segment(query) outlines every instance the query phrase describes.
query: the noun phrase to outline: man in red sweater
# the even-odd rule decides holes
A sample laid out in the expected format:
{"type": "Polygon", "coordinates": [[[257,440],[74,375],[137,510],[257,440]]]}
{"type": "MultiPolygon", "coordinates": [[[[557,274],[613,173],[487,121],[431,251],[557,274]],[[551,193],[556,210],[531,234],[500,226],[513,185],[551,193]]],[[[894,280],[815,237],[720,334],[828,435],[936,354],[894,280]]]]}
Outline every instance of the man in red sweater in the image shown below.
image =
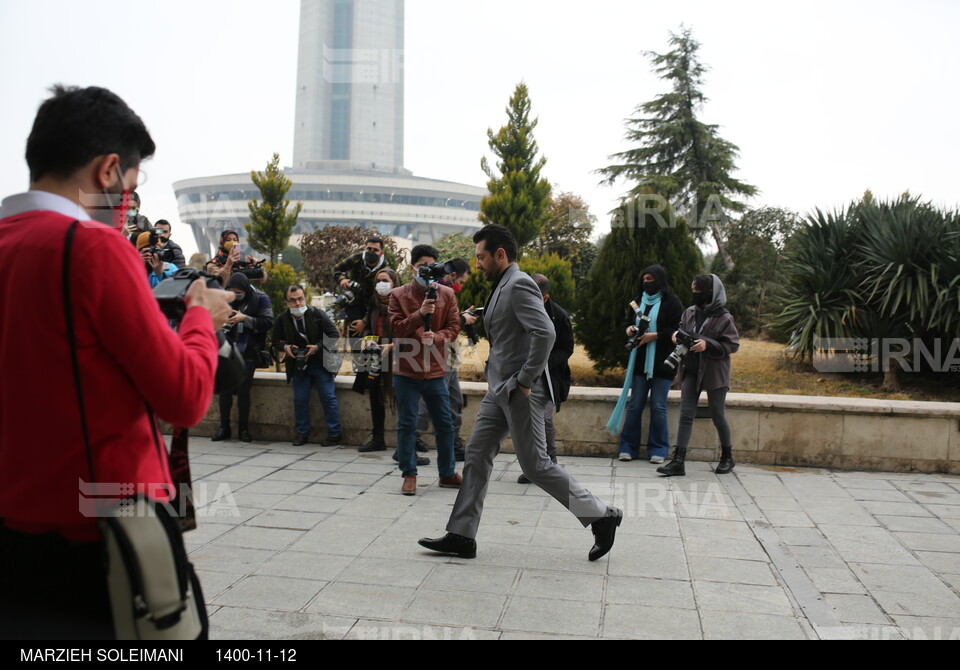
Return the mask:
{"type": "Polygon", "coordinates": [[[147,408],[173,425],[192,426],[204,416],[212,396],[218,355],[214,325],[229,317],[231,293],[208,289],[202,280],[192,284],[186,296],[188,308],[177,333],[171,330],[143,277],[143,261],[119,229],[130,192],[137,183],[140,161],[153,155],[155,145],[141,119],[116,95],[102,88],[57,88],[40,107],[27,143],[30,191],[4,199],[0,208],[0,412],[0,637],[70,639],[113,636],[97,521],[82,501],[91,481],[165,500],[171,485],[165,450],[158,447],[147,408]],[[63,295],[69,285],[73,326],[92,458],[88,460],[72,366],[63,295]],[[69,276],[62,276],[65,241],[69,228],[74,228],[69,276]]]}
{"type": "Polygon", "coordinates": [[[455,472],[454,433],[446,375],[447,346],[458,337],[460,329],[459,313],[454,292],[451,288],[419,277],[419,268],[436,263],[439,252],[429,245],[416,245],[411,252],[411,262],[414,272],[414,280],[390,293],[389,314],[393,337],[396,344],[393,373],[393,379],[398,410],[397,437],[397,459],[404,479],[401,491],[404,495],[415,495],[417,486],[416,428],[421,395],[429,409],[435,429],[440,488],[459,488],[462,478],[455,472]],[[437,289],[436,299],[427,298],[431,286],[437,289]]]}

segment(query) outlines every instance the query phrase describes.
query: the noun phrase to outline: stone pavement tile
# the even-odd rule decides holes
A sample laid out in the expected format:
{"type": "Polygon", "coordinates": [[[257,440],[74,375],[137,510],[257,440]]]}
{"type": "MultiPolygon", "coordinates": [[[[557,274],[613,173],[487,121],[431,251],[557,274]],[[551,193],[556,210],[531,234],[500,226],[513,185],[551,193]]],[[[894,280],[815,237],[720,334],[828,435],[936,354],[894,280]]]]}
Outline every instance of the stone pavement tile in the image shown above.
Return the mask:
{"type": "Polygon", "coordinates": [[[209,545],[222,545],[256,549],[263,549],[275,551],[281,551],[303,537],[304,531],[284,529],[252,527],[241,526],[231,530],[212,541],[209,545]]]}
{"type": "Polygon", "coordinates": [[[466,593],[420,589],[404,612],[397,618],[405,622],[424,623],[436,625],[451,625],[484,628],[496,628],[507,600],[506,595],[473,592],[466,593]]]}
{"type": "Polygon", "coordinates": [[[343,555],[356,557],[378,538],[380,532],[369,526],[361,529],[350,530],[339,527],[327,526],[329,519],[302,535],[300,539],[290,546],[287,550],[325,554],[343,555]]]}
{"type": "Polygon", "coordinates": [[[498,594],[505,595],[511,593],[520,571],[515,568],[479,565],[466,561],[462,563],[441,563],[436,565],[423,584],[423,588],[435,591],[445,591],[498,594]]]}
{"type": "Polygon", "coordinates": [[[215,465],[199,463],[194,463],[191,458],[190,467],[192,477],[196,480],[209,476],[225,468],[223,465],[215,465]]]}
{"type": "Polygon", "coordinates": [[[281,511],[274,509],[265,511],[246,522],[244,526],[301,530],[309,530],[319,523],[328,518],[329,514],[297,511],[281,511]]]}
{"type": "Polygon", "coordinates": [[[755,540],[749,541],[727,538],[714,538],[686,537],[685,546],[687,555],[695,555],[752,561],[767,561],[767,556],[761,545],[755,540]]]}
{"type": "Polygon", "coordinates": [[[409,496],[394,495],[379,493],[368,493],[347,502],[337,513],[345,517],[352,517],[377,518],[394,520],[408,512],[414,502],[409,496]]]}
{"type": "Polygon", "coordinates": [[[624,510],[624,519],[617,531],[617,538],[624,534],[631,535],[657,535],[671,537],[680,537],[679,522],[675,515],[651,510],[640,515],[636,515],[629,510],[624,510]]]}
{"type": "Polygon", "coordinates": [[[601,602],[604,597],[604,588],[605,578],[601,575],[575,575],[528,569],[521,570],[519,581],[515,588],[514,593],[519,596],[564,600],[572,600],[581,601],[586,603],[601,602]]]}
{"type": "MultiPolygon", "coordinates": [[[[598,575],[603,575],[608,568],[605,558],[591,563],[586,556],[592,544],[584,544],[563,549],[548,547],[536,547],[528,545],[496,544],[487,542],[478,544],[477,559],[455,559],[456,561],[474,563],[480,565],[548,570],[598,575]]],[[[609,556],[616,554],[616,546],[609,556]]],[[[427,551],[419,547],[414,547],[422,552],[427,551]]]]}
{"type": "Polygon", "coordinates": [[[838,619],[844,623],[852,623],[888,625],[892,622],[879,608],[873,598],[867,595],[824,593],[824,600],[833,610],[838,619]]]}
{"type": "Polygon", "coordinates": [[[824,498],[820,499],[809,498],[799,500],[804,511],[817,524],[827,524],[853,526],[878,526],[876,519],[858,503],[852,500],[840,501],[834,498],[824,498]]]}
{"type": "Polygon", "coordinates": [[[729,612],[744,612],[789,617],[795,616],[792,606],[782,588],[777,587],[697,581],[693,581],[693,585],[699,609],[702,613],[706,610],[729,612]]]}
{"type": "Polygon", "coordinates": [[[333,514],[340,510],[349,501],[341,498],[326,498],[318,496],[294,494],[273,505],[272,509],[296,512],[311,512],[329,514],[333,514]]]}
{"type": "Polygon", "coordinates": [[[911,550],[918,551],[927,551],[953,553],[960,553],[960,535],[952,534],[947,535],[936,533],[893,532],[893,535],[911,550]]]}
{"type": "Polygon", "coordinates": [[[291,494],[285,493],[258,493],[242,489],[233,491],[233,498],[237,505],[243,508],[248,508],[263,511],[261,510],[269,509],[285,500],[291,494]]]}
{"type": "Polygon", "coordinates": [[[236,501],[231,495],[196,509],[198,525],[216,525],[231,528],[238,526],[262,512],[264,508],[251,508],[234,505],[236,501]]]}
{"type": "Polygon", "coordinates": [[[271,474],[262,481],[302,482],[304,485],[314,483],[324,476],[326,472],[311,470],[285,468],[271,474]]]}
{"type": "MultiPolygon", "coordinates": [[[[489,490],[484,502],[485,508],[498,508],[515,511],[519,514],[527,512],[541,512],[547,505],[551,498],[545,494],[532,496],[519,493],[515,494],[495,493],[490,493],[489,490]]],[[[452,498],[450,502],[452,504],[454,500],[452,498]]]]}
{"type": "Polygon", "coordinates": [[[305,488],[298,492],[301,495],[313,495],[331,498],[338,498],[351,500],[364,493],[364,487],[358,486],[339,485],[330,483],[316,483],[305,488]]]}
{"type": "Polygon", "coordinates": [[[197,570],[221,572],[244,575],[252,574],[258,567],[276,554],[275,550],[253,549],[209,543],[190,553],[190,558],[197,570]]]}
{"type": "Polygon", "coordinates": [[[906,503],[915,504],[915,501],[907,495],[897,490],[858,489],[849,489],[849,490],[855,501],[873,501],[895,503],[906,503]]]}
{"type": "Polygon", "coordinates": [[[802,502],[805,500],[831,498],[838,498],[846,500],[852,500],[851,493],[829,476],[818,474],[814,471],[806,471],[802,474],[783,474],[779,476],[781,480],[792,495],[802,502]]]}
{"type": "MultiPolygon", "coordinates": [[[[481,524],[477,539],[479,544],[493,543],[507,545],[527,545],[531,543],[535,534],[541,531],[565,533],[569,541],[565,544],[559,546],[570,546],[570,538],[579,536],[580,528],[567,530],[555,529],[540,529],[532,527],[506,524],[496,525],[481,524]],[[572,537],[570,533],[576,534],[572,537]]],[[[431,537],[438,537],[444,534],[442,527],[436,534],[427,534],[431,537]]],[[[444,523],[447,517],[442,517],[444,523]]]]}
{"type": "Polygon", "coordinates": [[[358,556],[365,558],[394,559],[401,560],[417,560],[428,563],[445,562],[449,558],[426,549],[418,545],[418,536],[405,537],[381,535],[373,540],[358,556]]]}
{"type": "Polygon", "coordinates": [[[899,627],[891,624],[884,625],[847,623],[839,626],[826,628],[820,630],[823,639],[836,640],[861,640],[865,641],[876,640],[905,640],[903,633],[899,627]]]}
{"type": "Polygon", "coordinates": [[[192,443],[191,445],[190,465],[192,470],[195,465],[203,464],[208,465],[218,465],[222,466],[231,465],[235,465],[244,459],[238,457],[224,454],[207,453],[201,454],[196,454],[192,453],[192,443]]]}
{"type": "Polygon", "coordinates": [[[277,468],[261,467],[251,467],[243,465],[236,465],[225,468],[205,478],[214,481],[237,483],[249,483],[257,481],[277,470],[277,468]]]}
{"type": "Polygon", "coordinates": [[[386,457],[382,462],[368,462],[361,460],[346,463],[337,468],[336,472],[363,474],[374,474],[389,475],[397,473],[397,465],[391,459],[388,464],[386,457]]]}
{"type": "Polygon", "coordinates": [[[499,631],[476,628],[464,627],[436,626],[406,622],[390,622],[366,620],[360,619],[350,630],[343,639],[350,640],[375,641],[466,641],[499,640],[501,635],[499,631]]]}
{"type": "Polygon", "coordinates": [[[823,547],[828,547],[829,544],[824,536],[818,529],[790,527],[784,527],[776,529],[781,540],[788,546],[823,547]]]}
{"type": "MultiPolygon", "coordinates": [[[[528,509],[503,509],[485,507],[483,513],[480,525],[479,532],[487,525],[515,525],[529,527],[534,527],[540,524],[543,513],[538,510],[528,509]]],[[[573,515],[564,510],[565,515],[579,528],[583,528],[573,515]]]]}
{"type": "Polygon", "coordinates": [[[339,574],[336,582],[347,583],[372,584],[389,584],[394,586],[415,588],[420,586],[435,567],[432,563],[425,561],[394,559],[358,558],[339,574]]]}
{"type": "Polygon", "coordinates": [[[215,539],[232,528],[225,524],[218,524],[204,523],[204,518],[198,518],[198,524],[196,529],[184,533],[183,537],[188,550],[192,550],[201,546],[215,539]]]}
{"type": "Polygon", "coordinates": [[[603,607],[600,602],[584,602],[572,600],[563,600],[515,595],[509,601],[499,627],[505,631],[521,631],[594,637],[598,636],[603,607]]]}
{"type": "Polygon", "coordinates": [[[803,512],[783,511],[768,510],[764,512],[768,522],[775,527],[804,528],[813,528],[816,526],[807,514],[803,512]]]}
{"type": "Polygon", "coordinates": [[[956,591],[960,593],[960,574],[945,574],[941,573],[940,576],[942,580],[956,591]]]}
{"type": "Polygon", "coordinates": [[[736,506],[732,503],[720,505],[713,505],[694,503],[686,503],[681,501],[676,504],[676,512],[678,516],[685,518],[738,521],[744,518],[736,506]]]}
{"type": "Polygon", "coordinates": [[[878,590],[871,593],[884,611],[891,616],[900,615],[927,617],[940,617],[954,619],[960,619],[960,598],[945,586],[935,590],[927,590],[923,593],[911,593],[895,591],[878,590]]]}
{"type": "Polygon", "coordinates": [[[957,493],[949,484],[937,481],[930,476],[909,481],[903,481],[897,482],[897,487],[901,490],[911,492],[954,494],[957,493]]]}
{"type": "Polygon", "coordinates": [[[327,585],[306,607],[305,612],[330,616],[349,616],[397,621],[413,598],[417,589],[384,585],[351,584],[335,582],[327,585]]]}
{"type": "Polygon", "coordinates": [[[329,448],[320,448],[313,453],[307,456],[304,460],[311,460],[335,462],[343,463],[357,461],[359,455],[354,447],[340,448],[329,448]]]}
{"type": "Polygon", "coordinates": [[[335,471],[344,465],[342,462],[316,460],[308,458],[287,465],[283,470],[289,470],[306,471],[320,473],[327,473],[335,471]]]}
{"type": "Polygon", "coordinates": [[[819,592],[823,594],[833,593],[838,594],[851,594],[862,595],[866,593],[865,587],[859,582],[851,571],[847,567],[839,568],[805,567],[805,572],[819,592]]]}
{"type": "MultiPolygon", "coordinates": [[[[557,505],[549,505],[540,515],[539,519],[536,525],[543,527],[582,529],[584,528],[577,519],[568,511],[557,505]]],[[[488,517],[486,509],[481,524],[481,530],[488,517]]],[[[621,525],[621,529],[625,527],[629,520],[625,518],[621,525]]]]}
{"type": "Polygon", "coordinates": [[[738,473],[737,478],[749,494],[755,498],[765,497],[782,498],[792,498],[793,494],[790,491],[777,476],[771,475],[748,475],[738,473]]]}
{"type": "MultiPolygon", "coordinates": [[[[225,456],[230,456],[245,460],[267,452],[267,449],[252,446],[223,444],[209,449],[204,453],[225,456]]],[[[195,447],[191,439],[190,449],[192,453],[195,447]]]]}
{"type": "Polygon", "coordinates": [[[857,577],[871,592],[880,590],[904,592],[921,594],[927,592],[939,591],[942,587],[942,582],[929,569],[920,565],[910,566],[877,564],[871,563],[854,563],[849,566],[857,577]]]}
{"type": "Polygon", "coordinates": [[[655,537],[641,538],[642,542],[634,543],[635,536],[619,537],[609,556],[608,575],[624,577],[642,577],[658,579],[689,580],[687,561],[682,542],[677,538],[655,537]]]}
{"type": "Polygon", "coordinates": [[[922,506],[912,502],[861,501],[859,504],[865,509],[873,515],[923,517],[930,517],[933,515],[922,506]]]}
{"type": "Polygon", "coordinates": [[[687,519],[680,519],[681,532],[685,538],[710,539],[730,539],[748,542],[755,542],[756,538],[746,522],[719,520],[687,519]]]}
{"type": "Polygon", "coordinates": [[[366,487],[371,486],[386,476],[385,473],[364,473],[344,472],[339,469],[323,476],[319,481],[322,484],[332,484],[361,487],[366,487]]]}
{"type": "Polygon", "coordinates": [[[837,552],[845,561],[855,563],[880,563],[904,565],[915,565],[917,561],[890,532],[883,528],[855,526],[820,524],[820,529],[837,552]]]}
{"type": "Polygon", "coordinates": [[[951,528],[956,532],[960,534],[960,519],[944,519],[943,521],[951,528]]]}
{"type": "Polygon", "coordinates": [[[222,607],[210,617],[211,640],[303,640],[342,639],[357,620],[351,618],[328,617],[311,614],[269,611],[234,607],[222,607]]]}
{"type": "Polygon", "coordinates": [[[924,518],[913,516],[888,516],[878,515],[877,518],[883,526],[892,531],[955,535],[956,531],[947,524],[940,520],[934,517],[928,518],[924,518]]]}
{"type": "Polygon", "coordinates": [[[759,508],[765,513],[772,511],[795,512],[801,512],[802,508],[797,500],[791,496],[754,496],[754,501],[759,508]]]}
{"type": "Polygon", "coordinates": [[[201,585],[205,601],[208,603],[214,602],[216,596],[246,576],[243,574],[235,574],[197,569],[195,571],[201,585]]]}
{"type": "Polygon", "coordinates": [[[326,582],[262,575],[244,577],[210,601],[220,605],[295,612],[300,610],[325,586],[326,582]]]}
{"type": "Polygon", "coordinates": [[[926,552],[920,551],[915,553],[921,563],[938,575],[949,574],[960,575],[960,561],[955,553],[935,552],[926,552]]]}
{"type": "Polygon", "coordinates": [[[862,476],[858,473],[835,473],[833,481],[847,489],[866,489],[892,491],[896,490],[895,486],[884,479],[873,477],[862,476]]]}
{"type": "Polygon", "coordinates": [[[718,611],[705,610],[700,613],[703,627],[703,640],[806,640],[808,636],[797,619],[791,616],[772,616],[768,614],[744,612],[718,611]]]}
{"type": "Polygon", "coordinates": [[[819,568],[847,569],[847,565],[837,553],[830,546],[791,546],[788,551],[803,569],[819,568]]]}
{"type": "Polygon", "coordinates": [[[249,493],[284,495],[284,496],[291,495],[305,488],[309,484],[299,481],[287,481],[272,479],[274,473],[256,481],[251,483],[243,487],[238,493],[245,495],[249,493]]]}
{"type": "MultiPolygon", "coordinates": [[[[535,546],[542,547],[567,548],[573,546],[577,546],[577,543],[582,541],[583,537],[578,530],[549,528],[528,529],[532,531],[528,544],[535,546]]],[[[488,529],[484,529],[483,537],[484,541],[488,539],[488,529]]],[[[489,537],[490,540],[502,542],[502,540],[495,540],[489,537]]]]}
{"type": "Polygon", "coordinates": [[[570,641],[585,640],[596,641],[597,637],[563,635],[543,633],[523,632],[508,631],[500,634],[499,640],[506,641],[570,641]]]}
{"type": "Polygon", "coordinates": [[[700,618],[695,610],[655,605],[648,606],[611,603],[605,606],[603,624],[603,638],[662,640],[702,640],[700,618]]]}
{"type": "Polygon", "coordinates": [[[778,582],[772,571],[769,563],[765,561],[751,561],[705,556],[690,555],[689,559],[691,575],[694,580],[772,586],[776,586],[778,582]]]}
{"type": "Polygon", "coordinates": [[[257,567],[253,574],[267,576],[288,577],[327,582],[335,581],[346,568],[357,559],[352,557],[287,550],[279,553],[268,559],[257,567]]]}
{"type": "Polygon", "coordinates": [[[960,505],[951,505],[924,503],[925,507],[935,516],[946,521],[949,520],[960,520],[960,505]]]}
{"type": "Polygon", "coordinates": [[[247,460],[242,465],[247,466],[277,468],[282,468],[303,459],[304,455],[291,454],[287,453],[263,453],[247,460]]]}
{"type": "Polygon", "coordinates": [[[918,617],[899,615],[894,615],[893,618],[905,638],[911,640],[947,640],[956,641],[960,640],[960,618],[924,617],[918,617]]]}
{"type": "Polygon", "coordinates": [[[607,587],[605,597],[605,602],[615,604],[639,605],[652,607],[668,604],[671,608],[696,609],[692,587],[690,581],[629,577],[616,577],[612,576],[607,579],[607,587]]]}
{"type": "Polygon", "coordinates": [[[960,506],[960,493],[947,493],[928,491],[906,491],[908,495],[922,504],[927,505],[933,504],[947,506],[960,506]]]}

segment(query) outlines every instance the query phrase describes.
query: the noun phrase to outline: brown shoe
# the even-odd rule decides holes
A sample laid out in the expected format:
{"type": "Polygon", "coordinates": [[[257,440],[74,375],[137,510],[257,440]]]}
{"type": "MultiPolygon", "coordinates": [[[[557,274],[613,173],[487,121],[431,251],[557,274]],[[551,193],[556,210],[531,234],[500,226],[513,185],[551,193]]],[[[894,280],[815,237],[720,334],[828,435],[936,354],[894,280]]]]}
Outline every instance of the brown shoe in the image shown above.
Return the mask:
{"type": "Polygon", "coordinates": [[[404,476],[403,481],[401,492],[404,495],[411,496],[416,495],[417,485],[417,480],[416,476],[404,476]]]}
{"type": "Polygon", "coordinates": [[[458,473],[454,473],[454,475],[448,478],[439,478],[439,486],[442,488],[454,488],[459,489],[462,483],[462,476],[458,473]]]}

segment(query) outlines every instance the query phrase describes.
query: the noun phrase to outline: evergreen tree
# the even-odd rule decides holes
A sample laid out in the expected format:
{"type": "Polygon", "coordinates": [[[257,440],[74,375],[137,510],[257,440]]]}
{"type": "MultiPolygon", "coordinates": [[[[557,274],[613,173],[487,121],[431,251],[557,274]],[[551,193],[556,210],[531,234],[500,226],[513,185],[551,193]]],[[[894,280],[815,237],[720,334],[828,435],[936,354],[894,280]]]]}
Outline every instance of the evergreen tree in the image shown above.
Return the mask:
{"type": "Polygon", "coordinates": [[[553,253],[570,262],[574,279],[578,280],[586,276],[586,272],[592,259],[592,249],[591,238],[597,218],[589,211],[589,206],[581,197],[569,192],[563,192],[558,195],[551,197],[548,209],[548,217],[540,233],[528,248],[539,256],[553,253]]]}
{"type": "Polygon", "coordinates": [[[529,118],[531,106],[527,86],[521,82],[516,88],[507,108],[508,122],[496,134],[488,128],[488,143],[497,159],[495,172],[484,156],[480,165],[489,178],[487,185],[490,194],[481,199],[479,219],[485,224],[497,223],[506,226],[514,233],[521,248],[537,237],[547,218],[550,194],[550,184],[540,173],[546,162],[544,157],[537,158],[538,148],[532,133],[538,122],[529,118]]]}
{"type": "Polygon", "coordinates": [[[292,185],[279,166],[279,154],[275,154],[264,172],[251,171],[251,179],[260,191],[260,199],[254,198],[248,204],[251,222],[243,227],[247,230],[249,245],[257,251],[268,255],[271,263],[275,262],[278,253],[288,245],[289,239],[296,225],[303,204],[298,202],[291,210],[289,201],[284,198],[292,185]]]}
{"type": "Polygon", "coordinates": [[[736,196],[754,196],[758,188],[733,178],[740,148],[717,135],[718,126],[702,123],[697,116],[707,100],[702,91],[703,78],[707,68],[698,60],[699,43],[693,39],[690,28],[682,28],[679,35],[672,33],[669,42],[673,50],[665,54],[645,52],[657,74],[672,85],[671,91],[638,106],[635,117],[627,120],[626,139],[639,146],[609,157],[617,163],[600,170],[604,183],[611,184],[622,177],[633,183],[632,195],[641,194],[646,187],[665,196],[691,224],[698,239],[703,240],[708,228],[728,269],[735,267],[726,250],[723,228],[728,222],[726,211],[741,212],[747,208],[736,196]]]}
{"type": "Polygon", "coordinates": [[[550,280],[551,286],[551,299],[555,301],[571,314],[575,308],[574,302],[575,288],[571,265],[569,261],[553,253],[542,256],[528,256],[519,260],[519,269],[529,275],[542,274],[550,280]]]}
{"type": "Polygon", "coordinates": [[[684,305],[689,305],[691,298],[690,284],[694,276],[702,272],[702,256],[683,219],[673,216],[669,210],[664,217],[657,213],[660,200],[655,194],[646,193],[633,200],[624,201],[613,217],[610,233],[606,236],[584,286],[578,293],[578,305],[575,331],[578,339],[584,346],[598,371],[627,365],[628,353],[624,346],[627,340],[622,325],[627,319],[629,303],[642,292],[642,270],[650,265],[659,264],[665,269],[673,292],[684,305]]]}

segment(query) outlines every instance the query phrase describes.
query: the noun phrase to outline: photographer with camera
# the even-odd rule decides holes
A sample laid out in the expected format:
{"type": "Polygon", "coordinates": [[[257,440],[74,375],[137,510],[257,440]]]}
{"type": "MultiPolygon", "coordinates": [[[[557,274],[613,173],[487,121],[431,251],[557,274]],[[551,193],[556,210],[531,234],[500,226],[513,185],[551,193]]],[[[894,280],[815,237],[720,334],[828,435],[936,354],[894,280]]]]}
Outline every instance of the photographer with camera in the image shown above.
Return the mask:
{"type": "Polygon", "coordinates": [[[172,228],[171,224],[166,220],[161,219],[156,222],[154,226],[154,230],[159,236],[161,249],[169,259],[168,262],[179,268],[186,267],[187,263],[181,247],[176,243],[171,240],[172,228]]]}
{"type": "Polygon", "coordinates": [[[193,426],[204,417],[213,391],[219,351],[214,327],[228,317],[232,294],[195,282],[188,289],[179,333],[171,329],[143,277],[145,263],[121,231],[131,190],[136,187],[141,161],[152,156],[156,147],[141,119],[119,97],[104,88],[53,87],[53,96],[41,104],[27,142],[26,157],[30,172],[30,191],[4,199],[0,215],[0,287],[29,286],[29,290],[7,291],[0,303],[0,322],[7,325],[0,336],[0,554],[0,637],[19,639],[110,639],[116,635],[104,562],[104,544],[97,518],[77,503],[85,491],[77,482],[123,483],[157,501],[168,501],[172,484],[166,452],[160,445],[153,415],[176,425],[193,426]],[[96,271],[91,273],[87,260],[96,259],[96,271]]]}
{"type": "Polygon", "coordinates": [[[669,432],[667,414],[667,399],[676,371],[664,362],[673,349],[672,336],[677,329],[683,309],[680,299],[671,292],[666,271],[659,265],[651,265],[640,272],[641,292],[628,308],[627,321],[623,324],[628,339],[627,348],[630,352],[627,374],[621,396],[607,427],[613,433],[622,425],[619,436],[619,460],[628,461],[640,458],[640,446],[642,438],[642,417],[648,398],[650,402],[650,424],[647,443],[647,455],[651,463],[661,465],[669,453],[669,432]],[[626,393],[631,392],[630,401],[626,405],[626,393]]]}
{"type": "Polygon", "coordinates": [[[336,265],[333,270],[334,279],[343,291],[350,291],[352,297],[343,298],[336,304],[344,309],[349,327],[348,334],[355,337],[361,335],[365,326],[364,319],[368,306],[375,295],[374,287],[377,273],[387,267],[383,239],[371,237],[366,240],[365,249],[336,265]]]}
{"type": "Polygon", "coordinates": [[[270,299],[266,294],[253,288],[249,280],[244,274],[234,273],[229,280],[226,288],[236,295],[233,305],[234,310],[223,326],[227,341],[236,345],[246,364],[247,375],[242,385],[232,393],[221,393],[219,397],[220,425],[211,441],[221,441],[231,438],[230,418],[233,402],[233,395],[237,395],[238,413],[238,437],[240,441],[248,443],[254,440],[249,432],[250,394],[256,369],[269,366],[272,359],[266,348],[267,333],[273,325],[274,317],[270,299]]]}
{"type": "Polygon", "coordinates": [[[390,293],[389,316],[396,345],[393,381],[398,404],[397,457],[403,480],[401,491],[402,495],[416,495],[417,461],[415,445],[418,410],[421,397],[426,401],[436,432],[439,487],[459,488],[462,478],[457,474],[454,452],[454,431],[450,408],[450,399],[446,381],[446,350],[459,334],[460,323],[455,294],[451,288],[438,283],[447,273],[442,265],[437,264],[438,250],[428,245],[416,245],[411,252],[414,280],[390,293]]]}
{"type": "Polygon", "coordinates": [[[321,445],[326,446],[341,444],[342,438],[339,407],[335,392],[335,377],[339,371],[340,363],[336,353],[339,334],[334,323],[323,310],[307,305],[305,291],[301,285],[290,285],[284,294],[289,309],[278,317],[275,323],[273,334],[274,347],[284,352],[287,379],[293,384],[295,419],[297,436],[292,446],[301,446],[307,443],[312,428],[310,414],[310,399],[312,387],[316,387],[323,409],[328,432],[321,445]]]}
{"type": "MultiPolygon", "coordinates": [[[[462,424],[463,397],[459,379],[459,369],[462,363],[459,337],[450,342],[448,350],[446,379],[454,428],[454,452],[457,461],[463,461],[465,445],[460,435],[462,424]]],[[[457,258],[444,264],[444,270],[450,270],[438,283],[452,288],[455,294],[459,294],[470,273],[470,265],[462,258],[457,258]]],[[[426,452],[429,448],[420,436],[428,431],[430,423],[429,412],[425,401],[421,397],[415,443],[417,452],[426,452]]],[[[459,314],[461,331],[466,333],[470,342],[475,346],[478,340],[475,324],[479,317],[472,306],[467,310],[459,314]]]]}
{"type": "Polygon", "coordinates": [[[159,246],[159,236],[153,231],[142,232],[137,238],[136,246],[146,267],[150,288],[154,288],[163,281],[172,277],[179,268],[171,263],[166,263],[169,267],[165,267],[164,255],[159,246]]]}
{"type": "Polygon", "coordinates": [[[369,391],[369,395],[373,433],[370,440],[358,448],[358,452],[365,453],[386,450],[385,431],[385,419],[387,405],[396,413],[396,399],[393,391],[392,370],[393,359],[391,353],[394,347],[388,309],[391,291],[399,285],[399,278],[392,269],[387,268],[377,271],[375,285],[375,297],[371,300],[365,320],[366,326],[362,357],[365,363],[353,388],[359,392],[369,391]]]}
{"type": "Polygon", "coordinates": [[[730,427],[725,415],[725,399],[730,386],[731,374],[731,355],[739,350],[739,335],[732,316],[726,309],[726,291],[718,276],[712,275],[697,275],[692,283],[694,305],[685,310],[680,320],[680,328],[673,336],[673,342],[678,345],[666,364],[679,368],[679,381],[681,392],[680,420],[676,447],[671,461],[657,469],[658,473],[669,476],[685,476],[685,457],[701,391],[707,392],[711,416],[720,440],[721,458],[715,470],[715,474],[727,474],[734,468],[730,427]]]}

